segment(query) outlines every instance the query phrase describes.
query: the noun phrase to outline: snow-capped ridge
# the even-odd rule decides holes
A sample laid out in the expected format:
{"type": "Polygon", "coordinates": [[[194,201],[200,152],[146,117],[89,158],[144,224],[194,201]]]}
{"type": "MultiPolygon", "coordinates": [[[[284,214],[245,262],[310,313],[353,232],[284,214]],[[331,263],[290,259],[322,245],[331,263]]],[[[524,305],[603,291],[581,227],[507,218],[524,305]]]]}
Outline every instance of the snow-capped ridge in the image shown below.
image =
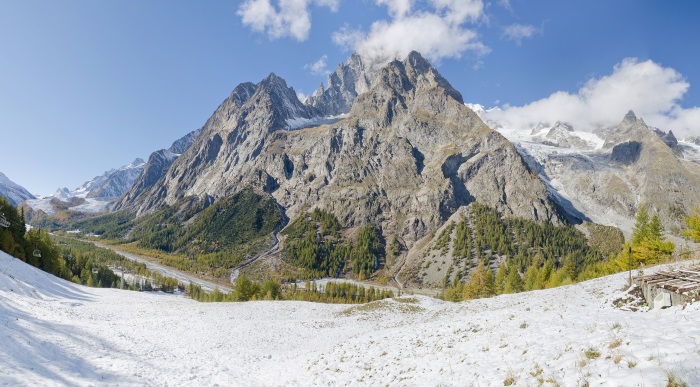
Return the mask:
{"type": "Polygon", "coordinates": [[[33,195],[23,187],[17,184],[11,180],[4,174],[0,171],[0,196],[6,197],[10,203],[14,205],[18,205],[22,202],[29,199],[33,199],[36,197],[33,195]]]}

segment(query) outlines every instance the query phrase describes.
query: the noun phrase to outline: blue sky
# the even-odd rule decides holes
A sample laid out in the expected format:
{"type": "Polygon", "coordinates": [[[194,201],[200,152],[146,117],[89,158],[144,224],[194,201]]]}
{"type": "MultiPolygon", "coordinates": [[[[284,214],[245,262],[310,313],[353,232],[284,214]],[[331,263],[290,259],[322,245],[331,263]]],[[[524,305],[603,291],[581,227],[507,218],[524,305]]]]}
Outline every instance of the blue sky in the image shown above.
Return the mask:
{"type": "Polygon", "coordinates": [[[632,108],[650,122],[686,135],[700,135],[700,50],[696,49],[700,26],[695,20],[700,6],[694,1],[660,2],[621,0],[524,1],[424,0],[284,0],[210,1],[172,0],[166,1],[0,0],[0,129],[2,134],[0,171],[35,194],[50,195],[57,187],[75,188],[92,177],[168,146],[173,140],[200,127],[237,84],[247,81],[257,82],[273,71],[301,93],[310,94],[334,67],[357,49],[381,62],[388,55],[401,55],[410,49],[420,49],[469,102],[502,107],[509,122],[526,126],[540,118],[569,120],[583,127],[605,124],[632,108]]]}

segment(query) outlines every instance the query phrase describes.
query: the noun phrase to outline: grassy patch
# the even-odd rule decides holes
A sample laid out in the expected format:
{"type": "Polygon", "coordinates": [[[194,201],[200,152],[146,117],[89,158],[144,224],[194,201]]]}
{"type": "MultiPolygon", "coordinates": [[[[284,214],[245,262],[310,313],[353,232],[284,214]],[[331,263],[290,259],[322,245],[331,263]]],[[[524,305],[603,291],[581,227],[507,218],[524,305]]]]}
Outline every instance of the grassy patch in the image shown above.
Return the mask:
{"type": "Polygon", "coordinates": [[[601,355],[600,351],[592,347],[590,347],[584,352],[584,356],[588,359],[591,360],[599,358],[601,355]]]}

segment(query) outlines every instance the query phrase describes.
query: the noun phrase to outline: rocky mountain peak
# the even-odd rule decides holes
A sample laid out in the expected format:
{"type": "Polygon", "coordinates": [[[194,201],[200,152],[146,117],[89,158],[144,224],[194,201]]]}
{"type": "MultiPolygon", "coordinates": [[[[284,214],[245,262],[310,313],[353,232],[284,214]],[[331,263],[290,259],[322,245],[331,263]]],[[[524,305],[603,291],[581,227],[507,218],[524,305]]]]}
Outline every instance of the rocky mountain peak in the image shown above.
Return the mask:
{"type": "Polygon", "coordinates": [[[145,161],[141,158],[136,158],[135,160],[126,166],[124,167],[129,168],[130,168],[138,166],[145,163],[145,161]]]}
{"type": "Polygon", "coordinates": [[[647,126],[642,118],[638,118],[631,109],[624,117],[622,121],[615,127],[598,131],[598,135],[605,140],[604,148],[608,149],[623,142],[634,141],[639,141],[648,134],[652,134],[653,130],[647,126]]]}
{"type": "Polygon", "coordinates": [[[315,93],[305,101],[306,105],[315,109],[319,115],[326,116],[335,116],[349,112],[356,97],[360,94],[368,90],[371,80],[375,74],[372,70],[366,68],[360,56],[354,53],[345,63],[339,64],[334,72],[329,75],[328,80],[328,87],[325,89],[322,83],[315,93]]]}
{"type": "MultiPolygon", "coordinates": [[[[465,108],[461,94],[452,87],[448,81],[417,52],[413,52],[404,61],[394,60],[381,69],[373,81],[369,91],[359,96],[352,107],[351,114],[360,117],[366,118],[373,117],[382,127],[390,124],[397,116],[402,115],[409,110],[409,105],[414,109],[418,108],[436,114],[454,105],[453,101],[465,108]]],[[[464,109],[475,115],[470,109],[464,109]]]]}
{"type": "Polygon", "coordinates": [[[625,123],[629,124],[633,124],[637,122],[637,118],[635,114],[632,110],[629,110],[627,114],[624,117],[622,122],[625,123]]]}
{"type": "Polygon", "coordinates": [[[23,187],[15,183],[11,180],[5,175],[0,171],[0,196],[6,197],[12,205],[17,205],[25,200],[29,199],[33,199],[36,197],[30,193],[23,187]]]}
{"type": "Polygon", "coordinates": [[[570,123],[566,122],[557,121],[553,127],[552,130],[560,130],[568,132],[573,132],[574,130],[573,126],[570,123]]]}
{"type": "Polygon", "coordinates": [[[254,93],[256,88],[255,84],[250,82],[246,82],[238,85],[234,89],[229,97],[237,107],[241,107],[245,103],[247,102],[254,93]]]}
{"type": "MultiPolygon", "coordinates": [[[[251,98],[256,101],[269,102],[266,106],[270,112],[272,125],[271,129],[278,129],[282,128],[289,129],[293,127],[292,120],[307,120],[317,115],[312,109],[302,103],[298,98],[296,93],[292,87],[288,87],[286,81],[282,78],[271,72],[270,75],[260,82],[257,86],[255,92],[251,98]]],[[[250,107],[255,110],[258,107],[250,107]]]]}
{"type": "Polygon", "coordinates": [[[678,141],[677,139],[671,130],[666,134],[664,134],[661,138],[670,148],[675,149],[678,145],[678,141]]]}

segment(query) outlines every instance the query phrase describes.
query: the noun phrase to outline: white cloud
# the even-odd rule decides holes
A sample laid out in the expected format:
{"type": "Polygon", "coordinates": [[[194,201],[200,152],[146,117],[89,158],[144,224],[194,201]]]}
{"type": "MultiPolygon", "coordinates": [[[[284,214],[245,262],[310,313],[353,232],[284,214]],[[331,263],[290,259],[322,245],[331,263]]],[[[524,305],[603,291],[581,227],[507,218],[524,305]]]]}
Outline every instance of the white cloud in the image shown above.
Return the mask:
{"type": "Polygon", "coordinates": [[[311,4],[328,7],[333,11],[337,11],[339,4],[339,0],[277,0],[277,7],[272,4],[270,0],[247,0],[239,6],[237,13],[242,19],[243,24],[259,32],[266,32],[271,39],[283,38],[288,36],[300,41],[307,40],[311,26],[311,16],[309,10],[311,4]]]}
{"type": "Polygon", "coordinates": [[[535,34],[540,32],[540,30],[532,25],[516,24],[512,24],[505,28],[502,37],[505,39],[510,40],[515,42],[519,45],[521,45],[523,40],[529,38],[533,37],[535,34]]]}
{"type": "Polygon", "coordinates": [[[358,29],[354,29],[347,25],[342,27],[332,35],[332,39],[335,44],[343,48],[352,50],[364,39],[366,35],[362,31],[358,29]]]}
{"type": "Polygon", "coordinates": [[[480,55],[488,53],[489,49],[482,43],[474,30],[467,28],[467,23],[472,23],[483,17],[484,9],[482,0],[429,0],[425,9],[414,9],[414,0],[374,0],[379,5],[383,5],[388,8],[391,20],[380,20],[373,23],[367,33],[345,26],[333,35],[333,40],[336,44],[357,52],[371,63],[383,64],[393,59],[406,57],[413,50],[418,51],[432,61],[439,61],[445,58],[458,58],[467,51],[473,51],[480,55]]]}
{"type": "Polygon", "coordinates": [[[377,5],[385,5],[389,9],[389,13],[395,18],[401,18],[410,12],[414,2],[414,0],[376,0],[377,5]]]}
{"type": "Polygon", "coordinates": [[[615,66],[612,74],[597,78],[590,79],[577,93],[558,91],[546,98],[518,107],[504,106],[502,111],[491,111],[485,118],[509,127],[520,128],[530,128],[541,122],[553,123],[557,121],[571,122],[577,130],[590,130],[617,125],[628,111],[632,110],[648,124],[666,131],[671,130],[680,138],[692,135],[700,135],[700,108],[683,109],[680,102],[690,86],[683,76],[672,68],[665,68],[650,60],[641,62],[635,58],[627,58],[615,66]]]}
{"type": "Polygon", "coordinates": [[[305,103],[306,101],[309,97],[309,95],[307,95],[301,91],[297,91],[296,93],[297,97],[298,98],[300,102],[305,103]]]}
{"type": "Polygon", "coordinates": [[[512,13],[513,11],[512,5],[511,5],[509,0],[499,0],[498,3],[499,5],[512,13]]]}
{"type": "Polygon", "coordinates": [[[313,63],[305,65],[303,69],[310,71],[311,74],[316,75],[329,75],[330,71],[327,66],[327,55],[324,54],[320,59],[313,63]]]}

